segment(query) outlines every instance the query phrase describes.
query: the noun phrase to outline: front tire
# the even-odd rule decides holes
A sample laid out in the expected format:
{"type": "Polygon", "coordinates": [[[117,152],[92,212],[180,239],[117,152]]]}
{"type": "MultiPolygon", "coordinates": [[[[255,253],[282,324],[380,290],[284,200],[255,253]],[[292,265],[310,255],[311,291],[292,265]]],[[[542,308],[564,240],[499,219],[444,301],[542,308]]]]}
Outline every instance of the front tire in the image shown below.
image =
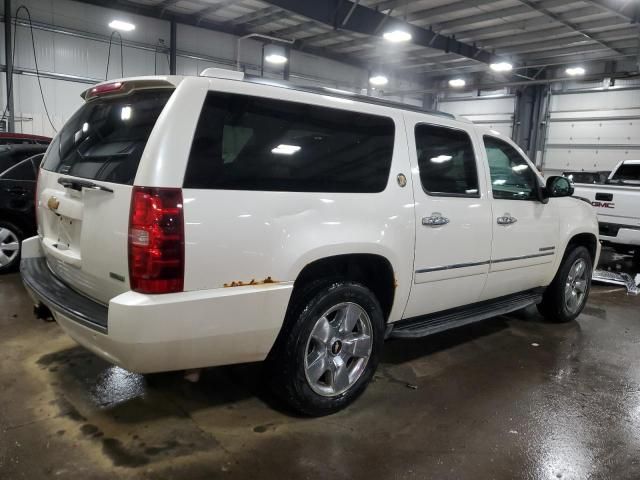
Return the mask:
{"type": "Polygon", "coordinates": [[[13,271],[17,268],[20,260],[21,242],[24,236],[22,230],[14,224],[6,221],[0,221],[0,274],[13,271]]]}
{"type": "Polygon", "coordinates": [[[584,246],[579,246],[566,253],[562,263],[553,281],[545,291],[542,302],[538,305],[538,309],[545,319],[553,322],[562,323],[574,320],[582,311],[586,303],[590,289],[593,266],[593,262],[589,252],[584,246]]]}
{"type": "Polygon", "coordinates": [[[275,395],[296,412],[311,416],[321,416],[333,413],[349,405],[365,390],[377,367],[384,337],[384,319],[382,310],[376,298],[368,288],[356,282],[339,280],[328,282],[318,282],[295,294],[282,330],[267,362],[271,378],[271,387],[275,395]]]}

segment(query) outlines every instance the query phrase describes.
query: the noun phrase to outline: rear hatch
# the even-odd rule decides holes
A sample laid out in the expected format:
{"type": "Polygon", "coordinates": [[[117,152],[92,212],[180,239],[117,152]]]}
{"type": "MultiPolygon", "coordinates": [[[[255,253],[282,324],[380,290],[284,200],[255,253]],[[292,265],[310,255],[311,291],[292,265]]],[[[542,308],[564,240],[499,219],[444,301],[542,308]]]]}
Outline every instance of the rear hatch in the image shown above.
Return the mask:
{"type": "Polygon", "coordinates": [[[87,102],[73,115],[53,141],[44,160],[38,183],[38,226],[43,248],[49,267],[60,279],[79,292],[106,305],[111,298],[130,289],[127,246],[129,215],[133,185],[143,151],[152,130],[174,89],[173,85],[161,81],[119,82],[96,87],[88,92],[87,102]]]}

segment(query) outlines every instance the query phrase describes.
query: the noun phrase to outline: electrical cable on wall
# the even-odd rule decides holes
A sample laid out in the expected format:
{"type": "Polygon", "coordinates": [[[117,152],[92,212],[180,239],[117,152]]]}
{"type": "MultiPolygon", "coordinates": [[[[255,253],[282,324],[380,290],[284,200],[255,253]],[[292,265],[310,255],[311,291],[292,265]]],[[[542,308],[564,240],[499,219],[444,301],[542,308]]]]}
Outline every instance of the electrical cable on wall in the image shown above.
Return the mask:
{"type": "Polygon", "coordinates": [[[120,40],[121,54],[121,78],[125,77],[124,76],[123,63],[123,42],[122,35],[118,32],[114,30],[110,36],[108,50],[108,56],[106,65],[106,69],[105,80],[108,80],[108,75],[110,59],[110,55],[113,38],[114,34],[118,34],[120,40]]]}
{"type": "MultiPolygon", "coordinates": [[[[14,25],[12,55],[12,61],[15,61],[15,53],[17,30],[17,22],[20,11],[22,10],[26,13],[29,26],[32,43],[32,47],[37,80],[46,116],[54,132],[58,133],[51,119],[45,99],[41,82],[41,77],[38,65],[35,43],[35,38],[32,21],[29,9],[24,5],[20,5],[16,10],[13,23],[14,25]]],[[[8,98],[13,89],[13,77],[9,79],[10,83],[7,87],[8,98]]],[[[8,101],[0,121],[4,121],[8,108],[8,101]]]]}

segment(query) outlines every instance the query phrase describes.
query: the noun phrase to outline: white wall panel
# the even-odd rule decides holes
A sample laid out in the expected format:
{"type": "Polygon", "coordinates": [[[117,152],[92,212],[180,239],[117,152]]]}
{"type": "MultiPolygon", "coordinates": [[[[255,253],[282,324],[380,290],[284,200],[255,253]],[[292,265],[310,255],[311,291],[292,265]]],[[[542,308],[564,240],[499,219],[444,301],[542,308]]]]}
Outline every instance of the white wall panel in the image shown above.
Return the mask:
{"type": "Polygon", "coordinates": [[[620,160],[640,158],[640,89],[610,89],[602,91],[590,91],[553,95],[550,104],[550,120],[547,136],[543,169],[547,171],[578,170],[611,170],[620,160]]]}
{"type": "Polygon", "coordinates": [[[515,96],[504,96],[495,98],[483,97],[476,97],[461,99],[450,100],[444,99],[439,102],[439,110],[467,118],[475,123],[497,131],[504,135],[511,137],[512,133],[513,117],[515,106],[515,96]]]}

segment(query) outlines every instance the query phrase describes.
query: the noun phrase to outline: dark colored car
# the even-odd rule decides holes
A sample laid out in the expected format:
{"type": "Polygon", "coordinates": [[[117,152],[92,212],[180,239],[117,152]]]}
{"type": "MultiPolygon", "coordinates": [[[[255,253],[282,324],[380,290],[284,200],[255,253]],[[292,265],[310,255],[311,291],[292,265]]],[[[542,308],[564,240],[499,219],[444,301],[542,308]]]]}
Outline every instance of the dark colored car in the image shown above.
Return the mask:
{"type": "Polygon", "coordinates": [[[46,152],[48,145],[36,144],[21,144],[19,145],[0,145],[0,174],[25,159],[38,154],[46,152]]]}
{"type": "Polygon", "coordinates": [[[35,144],[48,145],[52,139],[48,137],[37,135],[14,133],[0,133],[0,145],[22,145],[35,144]]]}
{"type": "Polygon", "coordinates": [[[34,204],[37,174],[44,152],[25,159],[0,174],[0,274],[13,270],[18,266],[20,259],[20,242],[25,238],[35,235],[37,229],[36,224],[34,204]]]}

